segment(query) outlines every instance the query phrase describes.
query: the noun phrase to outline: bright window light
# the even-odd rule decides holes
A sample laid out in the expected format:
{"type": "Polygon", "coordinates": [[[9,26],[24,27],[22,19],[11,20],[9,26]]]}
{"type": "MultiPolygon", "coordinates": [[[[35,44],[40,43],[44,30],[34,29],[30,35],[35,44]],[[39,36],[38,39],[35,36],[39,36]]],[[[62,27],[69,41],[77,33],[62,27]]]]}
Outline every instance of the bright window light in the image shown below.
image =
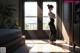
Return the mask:
{"type": "Polygon", "coordinates": [[[24,9],[25,13],[24,11],[25,16],[24,14],[25,18],[25,20],[24,18],[25,22],[25,27],[24,25],[26,31],[27,30],[37,30],[37,2],[25,2],[24,5],[24,9]]]}
{"type": "MultiPolygon", "coordinates": [[[[50,4],[54,6],[54,9],[52,11],[56,16],[56,2],[43,2],[43,30],[49,30],[50,29],[48,25],[49,21],[50,21],[49,18],[48,14],[49,10],[48,11],[47,5],[50,4]]],[[[55,20],[55,26],[56,24],[56,18],[55,20]]]]}

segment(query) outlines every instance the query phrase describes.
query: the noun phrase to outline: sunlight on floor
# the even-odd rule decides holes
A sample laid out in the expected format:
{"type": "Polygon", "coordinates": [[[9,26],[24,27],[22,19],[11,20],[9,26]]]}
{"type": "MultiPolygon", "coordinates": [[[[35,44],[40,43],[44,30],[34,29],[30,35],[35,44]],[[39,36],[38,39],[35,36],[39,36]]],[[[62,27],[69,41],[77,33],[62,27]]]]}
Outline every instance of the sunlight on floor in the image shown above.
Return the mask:
{"type": "Polygon", "coordinates": [[[54,46],[53,44],[49,44],[49,42],[50,41],[46,40],[42,39],[44,40],[27,40],[25,41],[25,45],[24,45],[20,47],[16,50],[15,49],[14,53],[80,53],[80,47],[76,46],[76,51],[71,50],[73,49],[73,46],[67,44],[66,45],[64,41],[60,40],[56,40],[54,46]]]}
{"type": "Polygon", "coordinates": [[[65,44],[63,41],[59,40],[58,39],[55,43],[57,44],[55,45],[50,44],[49,45],[48,40],[27,40],[25,41],[30,50],[29,49],[29,53],[35,53],[39,52],[48,53],[52,52],[50,53],[55,52],[70,52],[68,47],[67,50],[64,46],[60,45],[58,47],[58,44],[65,44]]]}

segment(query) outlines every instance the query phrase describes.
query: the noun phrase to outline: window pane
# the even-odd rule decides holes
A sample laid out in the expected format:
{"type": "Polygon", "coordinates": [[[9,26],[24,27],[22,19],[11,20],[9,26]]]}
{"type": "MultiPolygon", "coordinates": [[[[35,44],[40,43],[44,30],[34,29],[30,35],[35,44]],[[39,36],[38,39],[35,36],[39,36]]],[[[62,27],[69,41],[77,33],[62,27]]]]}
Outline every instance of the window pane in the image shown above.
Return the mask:
{"type": "MultiPolygon", "coordinates": [[[[48,11],[47,5],[50,4],[54,6],[54,9],[52,11],[56,16],[56,2],[43,2],[43,30],[49,30],[50,29],[48,25],[49,21],[50,21],[49,18],[48,14],[49,10],[48,11]]],[[[56,24],[56,18],[55,20],[55,26],[56,24]]]]}
{"type": "Polygon", "coordinates": [[[25,13],[25,30],[37,30],[37,2],[25,2],[25,7],[24,5],[25,13]]]}

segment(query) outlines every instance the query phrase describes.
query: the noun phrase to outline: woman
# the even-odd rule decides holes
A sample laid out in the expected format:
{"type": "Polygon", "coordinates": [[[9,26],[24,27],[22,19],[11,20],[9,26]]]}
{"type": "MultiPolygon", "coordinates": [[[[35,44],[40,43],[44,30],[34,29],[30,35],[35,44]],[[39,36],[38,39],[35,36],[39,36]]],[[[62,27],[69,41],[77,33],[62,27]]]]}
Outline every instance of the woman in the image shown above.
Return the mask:
{"type": "Polygon", "coordinates": [[[50,20],[49,25],[51,33],[49,37],[50,38],[50,42],[51,44],[55,42],[54,41],[56,40],[56,29],[54,23],[55,15],[56,14],[52,13],[53,7],[54,9],[53,5],[49,5],[48,3],[47,7],[48,5],[49,13],[48,13],[50,20]]]}

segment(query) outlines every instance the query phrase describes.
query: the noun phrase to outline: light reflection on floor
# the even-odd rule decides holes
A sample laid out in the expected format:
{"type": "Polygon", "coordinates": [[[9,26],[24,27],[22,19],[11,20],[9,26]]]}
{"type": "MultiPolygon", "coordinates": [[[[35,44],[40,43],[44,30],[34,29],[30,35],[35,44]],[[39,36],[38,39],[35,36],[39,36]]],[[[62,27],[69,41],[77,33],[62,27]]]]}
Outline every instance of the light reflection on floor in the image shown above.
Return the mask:
{"type": "Polygon", "coordinates": [[[59,40],[58,39],[55,43],[57,44],[53,45],[48,43],[48,40],[27,40],[25,41],[28,47],[31,47],[29,51],[29,53],[55,53],[53,52],[62,53],[67,53],[65,52],[69,53],[70,52],[68,47],[67,49],[65,48],[63,47],[65,46],[60,45],[62,46],[58,46],[58,44],[65,44],[63,41],[59,40]]]}
{"type": "Polygon", "coordinates": [[[26,44],[20,47],[15,51],[12,53],[80,53],[80,51],[79,47],[76,47],[76,51],[75,52],[72,50],[72,46],[71,46],[67,44],[65,44],[65,42],[61,40],[58,40],[54,43],[57,43],[55,45],[51,44],[50,45],[48,40],[26,40],[25,42],[26,44]]]}

